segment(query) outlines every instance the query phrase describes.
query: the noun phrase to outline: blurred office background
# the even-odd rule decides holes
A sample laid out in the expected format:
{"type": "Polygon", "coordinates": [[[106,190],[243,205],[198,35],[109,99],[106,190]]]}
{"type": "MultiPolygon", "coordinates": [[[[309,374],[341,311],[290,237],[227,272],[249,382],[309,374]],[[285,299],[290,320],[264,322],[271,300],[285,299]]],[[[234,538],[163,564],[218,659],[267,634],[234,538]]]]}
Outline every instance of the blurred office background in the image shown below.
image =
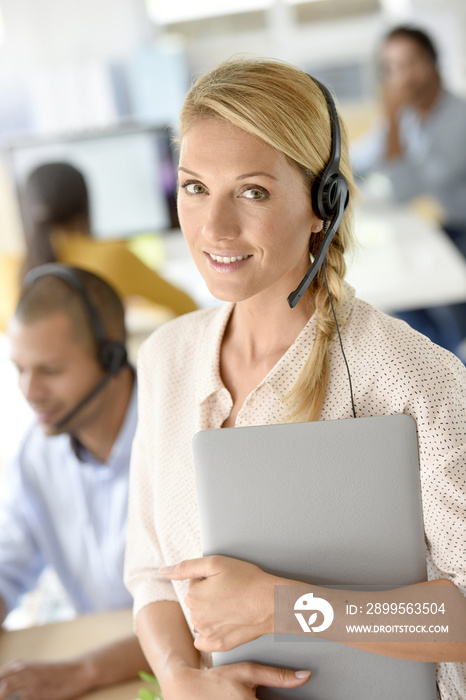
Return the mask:
{"type": "Polygon", "coordinates": [[[176,121],[179,105],[193,74],[201,72],[238,51],[286,59],[330,81],[336,93],[349,112],[354,108],[361,112],[373,101],[376,82],[374,51],[379,37],[389,25],[406,20],[413,21],[431,31],[439,46],[444,74],[449,85],[464,93],[466,89],[466,58],[463,38],[466,26],[466,6],[461,0],[223,0],[219,3],[212,0],[163,2],[159,0],[93,0],[0,0],[0,138],[2,142],[14,134],[54,134],[68,131],[102,128],[132,120],[163,123],[176,121]]]}
{"type": "Polygon", "coordinates": [[[173,226],[168,209],[153,185],[162,168],[160,137],[152,128],[176,124],[179,107],[192,77],[239,51],[289,60],[332,86],[352,138],[366,130],[376,114],[377,82],[376,50],[380,37],[393,24],[409,21],[428,29],[438,44],[445,84],[460,94],[466,95],[466,4],[461,0],[238,0],[200,0],[196,3],[180,0],[170,3],[159,0],[5,0],[0,0],[0,253],[22,251],[24,239],[17,195],[29,169],[47,159],[68,158],[87,170],[92,180],[93,228],[99,236],[123,236],[165,230],[173,226]],[[144,169],[143,193],[134,183],[134,173],[144,169]],[[121,192],[127,193],[122,205],[121,192]]]}
{"type": "MultiPolygon", "coordinates": [[[[427,29],[438,45],[444,83],[455,92],[466,97],[466,3],[462,0],[197,0],[117,0],[0,0],[0,316],[6,293],[10,257],[21,256],[24,250],[24,227],[20,213],[19,194],[30,169],[47,160],[66,159],[84,169],[90,186],[95,236],[128,238],[135,251],[173,282],[187,289],[201,306],[214,303],[189,265],[170,205],[170,175],[166,173],[167,151],[181,102],[193,77],[238,52],[286,59],[326,82],[334,91],[352,139],[367,130],[377,114],[377,68],[375,56],[380,37],[393,25],[407,21],[427,29]]],[[[31,415],[15,387],[14,371],[8,361],[8,345],[5,333],[0,333],[0,471],[12,454],[31,415]]],[[[367,255],[349,278],[359,281],[363,297],[368,276],[360,271],[379,255],[386,265],[399,265],[399,256],[395,247],[388,256],[383,247],[391,234],[379,217],[369,215],[360,225],[359,236],[367,255]]],[[[403,307],[404,287],[389,271],[383,298],[366,296],[376,305],[390,311],[386,298],[395,297],[394,308],[403,307]]],[[[134,336],[149,331],[154,318],[134,312],[130,320],[134,336]]],[[[452,275],[453,299],[466,294],[460,271],[452,275]]],[[[427,267],[437,255],[427,242],[422,253],[427,267]]],[[[435,203],[422,207],[422,216],[435,218],[435,203]]],[[[426,280],[431,294],[435,293],[430,280],[426,280]]]]}

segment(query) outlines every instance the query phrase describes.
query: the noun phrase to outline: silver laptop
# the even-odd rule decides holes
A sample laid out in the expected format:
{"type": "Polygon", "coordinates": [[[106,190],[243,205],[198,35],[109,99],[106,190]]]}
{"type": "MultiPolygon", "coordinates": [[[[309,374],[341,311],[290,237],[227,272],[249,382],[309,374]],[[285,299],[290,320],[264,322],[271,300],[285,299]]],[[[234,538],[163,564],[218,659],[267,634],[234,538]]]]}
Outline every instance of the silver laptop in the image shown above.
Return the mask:
{"type": "MultiPolygon", "coordinates": [[[[274,574],[309,583],[372,590],[426,581],[426,555],[422,516],[416,427],[413,419],[405,415],[380,417],[208,430],[196,433],[193,443],[203,554],[221,554],[249,561],[274,574]]],[[[265,700],[436,700],[435,664],[407,661],[381,656],[325,640],[291,635],[267,635],[230,651],[214,654],[215,666],[245,660],[297,669],[308,668],[313,672],[310,681],[301,688],[291,690],[260,688],[256,696],[265,700]]]]}

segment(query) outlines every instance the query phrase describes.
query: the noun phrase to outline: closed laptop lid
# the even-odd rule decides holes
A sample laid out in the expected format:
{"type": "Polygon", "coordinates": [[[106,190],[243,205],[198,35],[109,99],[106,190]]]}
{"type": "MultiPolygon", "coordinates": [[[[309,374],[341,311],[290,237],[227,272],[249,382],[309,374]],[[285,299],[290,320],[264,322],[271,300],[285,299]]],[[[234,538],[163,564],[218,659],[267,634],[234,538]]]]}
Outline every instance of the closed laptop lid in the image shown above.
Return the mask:
{"type": "MultiPolygon", "coordinates": [[[[426,580],[426,555],[422,515],[416,425],[411,417],[403,415],[209,430],[195,434],[193,444],[203,554],[221,554],[249,561],[274,574],[318,585],[355,586],[365,588],[405,585],[426,580]]],[[[285,698],[325,700],[392,700],[433,700],[436,696],[433,664],[408,662],[363,652],[334,642],[298,637],[293,641],[279,641],[268,635],[231,651],[214,655],[214,663],[230,663],[237,660],[252,660],[295,668],[311,668],[313,674],[310,682],[298,690],[260,690],[258,696],[270,700],[285,698]],[[373,694],[374,678],[379,678],[377,694],[373,694]]]]}
{"type": "Polygon", "coordinates": [[[208,430],[197,433],[193,440],[194,459],[199,503],[202,546],[205,554],[216,553],[247,559],[275,574],[315,584],[407,584],[426,580],[426,556],[421,503],[417,439],[415,421],[406,414],[380,417],[208,430]]]}

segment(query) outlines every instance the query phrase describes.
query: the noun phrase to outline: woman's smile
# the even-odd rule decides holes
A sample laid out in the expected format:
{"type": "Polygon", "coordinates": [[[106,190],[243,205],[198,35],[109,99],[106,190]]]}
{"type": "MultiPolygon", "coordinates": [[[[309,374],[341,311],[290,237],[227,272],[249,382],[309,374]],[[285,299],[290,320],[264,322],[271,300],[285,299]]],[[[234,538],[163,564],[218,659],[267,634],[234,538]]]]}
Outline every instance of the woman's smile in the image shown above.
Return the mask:
{"type": "Polygon", "coordinates": [[[208,255],[208,263],[211,268],[221,273],[230,273],[242,268],[253,255],[233,254],[228,254],[224,253],[223,255],[209,253],[205,253],[208,255]]]}

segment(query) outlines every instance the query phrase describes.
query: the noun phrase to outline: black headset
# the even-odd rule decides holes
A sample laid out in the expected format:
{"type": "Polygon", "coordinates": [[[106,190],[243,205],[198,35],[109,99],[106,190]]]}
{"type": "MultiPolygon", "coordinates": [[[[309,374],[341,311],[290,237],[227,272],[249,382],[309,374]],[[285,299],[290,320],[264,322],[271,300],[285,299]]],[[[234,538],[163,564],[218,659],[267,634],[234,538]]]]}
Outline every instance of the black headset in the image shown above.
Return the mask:
{"type": "Polygon", "coordinates": [[[64,281],[81,299],[88,318],[97,349],[99,362],[104,370],[112,375],[117,374],[127,363],[127,353],[125,345],[122,341],[116,341],[108,340],[98,313],[90,299],[77,268],[55,263],[50,263],[32,269],[25,277],[24,284],[26,289],[31,287],[37,279],[47,276],[54,276],[64,281]]]}
{"type": "Polygon", "coordinates": [[[116,376],[128,363],[127,350],[123,341],[114,341],[107,338],[104,328],[98,313],[87,292],[80,274],[79,268],[69,266],[56,263],[50,263],[32,269],[26,275],[24,281],[24,293],[40,278],[47,276],[53,276],[62,280],[80,297],[88,319],[97,348],[99,362],[106,374],[90,392],[68,413],[55,424],[55,428],[61,428],[73,417],[106,385],[110,378],[116,376]]]}
{"type": "Polygon", "coordinates": [[[315,78],[309,76],[321,90],[326,100],[329,114],[331,130],[331,151],[329,160],[323,171],[317,175],[313,183],[311,194],[313,211],[320,218],[329,223],[322,242],[316,255],[310,267],[300,284],[287,298],[289,306],[293,308],[301,298],[318,272],[325,259],[326,254],[334,236],[337,231],[349,202],[350,195],[348,183],[339,170],[341,151],[341,134],[338,116],[334,101],[328,88],[315,78]]]}

